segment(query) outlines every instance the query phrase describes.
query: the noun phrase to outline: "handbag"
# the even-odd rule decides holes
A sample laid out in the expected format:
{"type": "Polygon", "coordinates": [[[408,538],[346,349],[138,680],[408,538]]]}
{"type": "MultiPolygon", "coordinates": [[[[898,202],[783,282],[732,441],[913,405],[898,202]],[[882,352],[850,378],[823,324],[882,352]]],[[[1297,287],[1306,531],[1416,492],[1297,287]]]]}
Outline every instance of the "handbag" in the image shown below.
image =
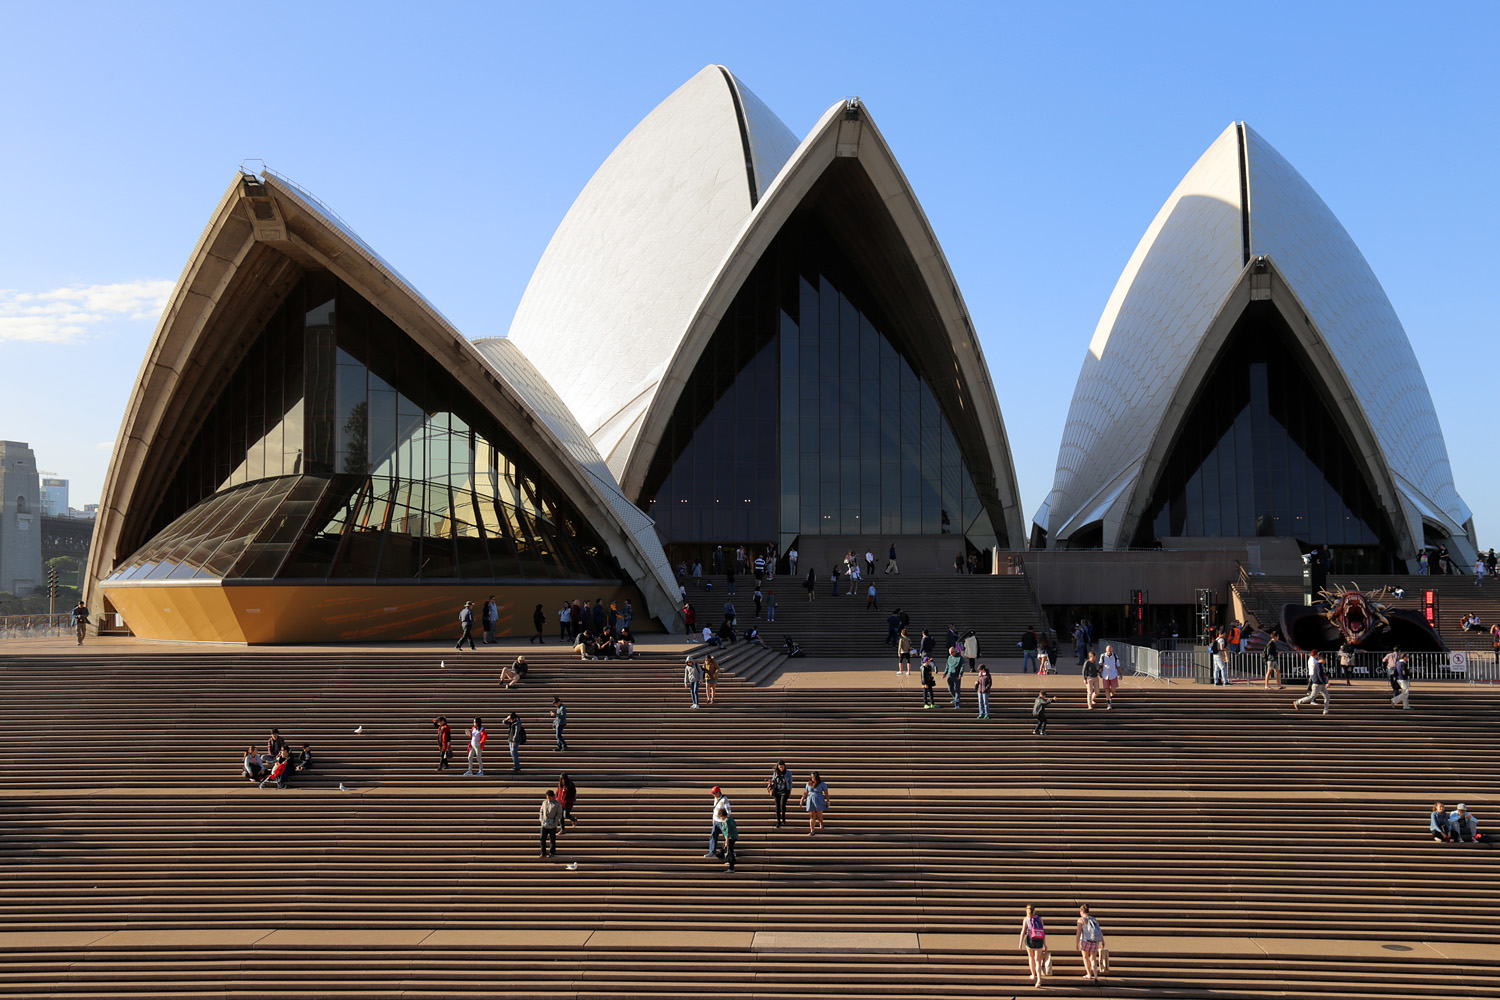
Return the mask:
{"type": "Polygon", "coordinates": [[[1096,966],[1097,970],[1101,972],[1108,971],[1109,963],[1109,949],[1101,944],[1098,954],[1096,966]]]}
{"type": "Polygon", "coordinates": [[[1042,972],[1044,976],[1051,976],[1053,973],[1053,959],[1050,950],[1044,949],[1043,954],[1043,959],[1042,972]]]}

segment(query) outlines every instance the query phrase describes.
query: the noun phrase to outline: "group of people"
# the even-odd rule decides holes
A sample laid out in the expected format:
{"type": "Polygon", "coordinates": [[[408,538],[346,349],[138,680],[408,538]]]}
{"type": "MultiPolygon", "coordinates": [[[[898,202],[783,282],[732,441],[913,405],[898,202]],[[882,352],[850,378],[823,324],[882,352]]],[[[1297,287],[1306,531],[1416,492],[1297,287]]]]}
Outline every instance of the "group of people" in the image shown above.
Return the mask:
{"type": "Polygon", "coordinates": [[[572,651],[584,661],[615,659],[629,659],[636,656],[633,632],[627,625],[617,629],[608,627],[596,635],[584,629],[571,639],[573,643],[572,651]]]}
{"type": "MultiPolygon", "coordinates": [[[[477,716],[473,718],[469,734],[466,776],[485,777],[483,756],[488,734],[482,718],[477,716]]],[[[504,719],[512,764],[512,773],[518,773],[521,769],[520,747],[527,742],[527,734],[518,713],[512,711],[504,719]]],[[[437,770],[441,771],[450,769],[452,754],[452,730],[446,716],[438,716],[430,723],[437,731],[439,757],[437,770]]],[[[566,710],[559,698],[554,698],[552,711],[557,745],[556,749],[567,749],[562,730],[566,727],[566,710]]]]}
{"type": "Polygon", "coordinates": [[[253,745],[248,747],[242,759],[242,776],[260,788],[270,784],[281,789],[289,787],[295,773],[311,770],[313,756],[312,746],[304,743],[301,750],[295,753],[279,733],[279,729],[273,728],[267,742],[263,756],[253,745]]]}
{"type": "Polygon", "coordinates": [[[690,655],[686,658],[684,670],[684,687],[689,690],[691,697],[690,709],[700,708],[700,694],[706,688],[708,703],[712,705],[715,699],[717,682],[721,672],[721,668],[716,658],[710,654],[699,661],[690,655]]]}
{"type": "Polygon", "coordinates": [[[1085,682],[1086,702],[1086,710],[1092,710],[1095,706],[1099,696],[1102,693],[1106,701],[1105,709],[1112,709],[1114,694],[1119,689],[1121,663],[1111,644],[1107,644],[1103,656],[1098,656],[1092,651],[1088,652],[1082,671],[1085,682]]]}
{"type": "Polygon", "coordinates": [[[1455,809],[1450,812],[1446,810],[1442,802],[1438,801],[1434,803],[1430,818],[1429,828],[1433,840],[1443,842],[1478,842],[1482,837],[1477,816],[1470,812],[1464,803],[1458,803],[1455,809]]]}
{"type": "MultiPolygon", "coordinates": [[[[585,599],[562,605],[558,613],[560,641],[571,642],[593,625],[593,634],[628,632],[633,619],[633,608],[629,599],[610,602],[607,611],[600,597],[591,604],[585,599]]],[[[481,633],[481,642],[486,645],[495,644],[501,609],[495,596],[491,594],[480,606],[477,620],[481,633]]],[[[462,650],[466,642],[470,651],[477,648],[473,635],[476,624],[476,614],[474,601],[465,601],[457,619],[461,630],[455,643],[455,650],[462,650]]],[[[541,603],[536,603],[532,616],[533,632],[529,639],[530,644],[544,644],[547,616],[541,603]]]]}
{"type": "Polygon", "coordinates": [[[1480,587],[1486,577],[1495,577],[1497,569],[1497,557],[1495,551],[1492,547],[1487,553],[1482,553],[1477,556],[1474,567],[1475,585],[1480,587]]]}
{"type": "MultiPolygon", "coordinates": [[[[1048,946],[1045,923],[1037,907],[1028,904],[1021,924],[1018,945],[1027,957],[1029,974],[1036,987],[1040,987],[1044,977],[1052,974],[1052,957],[1048,946]]],[[[1097,981],[1108,969],[1108,951],[1101,926],[1086,904],[1080,904],[1075,927],[1075,944],[1084,962],[1084,980],[1097,981]]]]}

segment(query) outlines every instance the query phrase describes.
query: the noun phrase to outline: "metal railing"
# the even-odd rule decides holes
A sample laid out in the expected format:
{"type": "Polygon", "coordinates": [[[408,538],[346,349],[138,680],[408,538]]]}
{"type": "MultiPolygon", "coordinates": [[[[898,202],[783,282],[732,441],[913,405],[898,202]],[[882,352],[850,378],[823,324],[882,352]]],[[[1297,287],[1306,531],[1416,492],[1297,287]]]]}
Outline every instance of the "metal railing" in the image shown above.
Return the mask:
{"type": "Polygon", "coordinates": [[[61,614],[44,614],[0,616],[0,639],[36,638],[55,637],[72,634],[71,612],[61,614]]]}
{"type": "MultiPolygon", "coordinates": [[[[1113,645],[1121,663],[1123,674],[1141,676],[1165,682],[1181,681],[1208,684],[1214,681],[1213,659],[1206,648],[1157,649],[1134,640],[1106,639],[1095,645],[1101,655],[1106,645],[1113,645]]],[[[1406,654],[1408,672],[1414,684],[1426,681],[1462,681],[1470,683],[1500,683],[1500,657],[1489,651],[1474,652],[1454,650],[1446,652],[1418,652],[1406,654]]],[[[1325,662],[1331,682],[1353,679],[1386,679],[1385,654],[1378,652],[1355,652],[1346,668],[1340,662],[1337,652],[1325,653],[1325,662]]],[[[1226,655],[1226,680],[1230,683],[1262,683],[1266,673],[1266,658],[1260,653],[1238,653],[1226,655]]],[[[1283,682],[1306,681],[1308,654],[1300,652],[1283,652],[1275,658],[1283,682]]]]}

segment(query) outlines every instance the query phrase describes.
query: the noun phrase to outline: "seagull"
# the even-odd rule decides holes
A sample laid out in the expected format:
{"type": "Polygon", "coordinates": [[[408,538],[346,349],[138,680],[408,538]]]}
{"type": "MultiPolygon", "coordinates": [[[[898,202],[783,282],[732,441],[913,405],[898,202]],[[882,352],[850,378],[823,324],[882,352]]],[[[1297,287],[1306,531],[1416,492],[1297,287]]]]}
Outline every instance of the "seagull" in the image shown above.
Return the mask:
{"type": "Polygon", "coordinates": [[[578,869],[578,862],[569,863],[566,867],[566,870],[573,871],[578,869]]]}
{"type": "Polygon", "coordinates": [[[363,728],[361,724],[360,726],[355,729],[355,734],[362,734],[363,728]]]}
{"type": "Polygon", "coordinates": [[[340,782],[338,786],[339,791],[344,792],[350,791],[344,783],[340,782]]]}
{"type": "Polygon", "coordinates": [[[446,669],[446,665],[445,660],[440,660],[440,669],[446,669]]]}

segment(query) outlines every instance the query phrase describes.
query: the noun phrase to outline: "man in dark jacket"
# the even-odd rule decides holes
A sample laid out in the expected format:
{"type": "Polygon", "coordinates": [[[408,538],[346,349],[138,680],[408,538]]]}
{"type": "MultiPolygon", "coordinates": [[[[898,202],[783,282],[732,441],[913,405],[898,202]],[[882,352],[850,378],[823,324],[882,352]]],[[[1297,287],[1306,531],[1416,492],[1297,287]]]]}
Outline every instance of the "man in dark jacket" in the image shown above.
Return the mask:
{"type": "Polygon", "coordinates": [[[1023,653],[1023,672],[1034,673],[1037,668],[1037,660],[1038,638],[1037,634],[1033,627],[1029,627],[1022,635],[1018,644],[1023,653]]]}
{"type": "Polygon", "coordinates": [[[460,634],[454,648],[461,651],[466,640],[469,644],[471,651],[477,648],[472,637],[472,629],[474,624],[473,601],[466,601],[460,612],[459,621],[461,628],[460,634]]]}

